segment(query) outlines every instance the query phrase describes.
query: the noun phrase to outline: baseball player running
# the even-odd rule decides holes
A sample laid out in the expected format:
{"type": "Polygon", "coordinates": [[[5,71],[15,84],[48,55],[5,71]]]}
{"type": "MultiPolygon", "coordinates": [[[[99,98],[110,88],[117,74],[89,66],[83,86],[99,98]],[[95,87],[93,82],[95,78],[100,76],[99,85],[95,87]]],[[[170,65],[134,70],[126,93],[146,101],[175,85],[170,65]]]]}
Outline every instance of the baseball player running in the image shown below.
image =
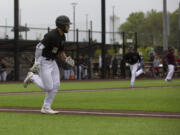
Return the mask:
{"type": "Polygon", "coordinates": [[[130,46],[129,52],[126,54],[125,54],[124,58],[124,62],[130,64],[131,76],[131,82],[130,87],[133,88],[134,86],[135,78],[141,74],[143,73],[143,69],[142,68],[137,71],[138,67],[138,63],[141,62],[141,59],[138,53],[138,52],[135,51],[134,46],[130,46]]]}
{"type": "Polygon", "coordinates": [[[46,96],[44,100],[44,103],[41,110],[41,113],[52,114],[60,113],[57,111],[55,111],[51,109],[51,105],[58,90],[60,86],[60,73],[57,64],[55,60],[56,58],[60,58],[70,65],[74,67],[74,60],[71,59],[71,57],[67,57],[64,51],[65,34],[63,33],[68,33],[70,26],[71,22],[67,16],[58,16],[56,20],[56,29],[54,29],[45,35],[43,40],[38,44],[37,44],[35,52],[35,62],[34,64],[28,73],[24,81],[24,87],[26,88],[30,82],[34,83],[39,87],[46,92],[46,96]]]}
{"type": "Polygon", "coordinates": [[[168,66],[168,73],[165,79],[165,81],[171,81],[172,77],[173,77],[175,65],[176,65],[174,53],[174,48],[170,47],[172,48],[169,48],[169,51],[162,59],[163,62],[165,58],[166,60],[167,58],[168,66]]]}

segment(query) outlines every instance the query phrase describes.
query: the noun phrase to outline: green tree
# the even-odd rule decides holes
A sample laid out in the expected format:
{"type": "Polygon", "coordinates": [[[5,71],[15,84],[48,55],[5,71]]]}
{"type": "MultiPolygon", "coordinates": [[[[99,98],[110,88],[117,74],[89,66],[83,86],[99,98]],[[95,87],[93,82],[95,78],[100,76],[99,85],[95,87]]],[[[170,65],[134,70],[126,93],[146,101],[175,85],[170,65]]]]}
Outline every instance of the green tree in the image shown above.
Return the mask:
{"type": "Polygon", "coordinates": [[[152,10],[149,12],[147,12],[146,19],[146,26],[145,33],[148,33],[151,38],[152,42],[152,45],[157,46],[163,45],[162,44],[162,37],[163,27],[162,16],[162,12],[157,12],[156,10],[152,10]]]}
{"type": "Polygon", "coordinates": [[[168,38],[168,45],[171,46],[171,45],[174,46],[178,46],[180,43],[180,34],[179,36],[180,33],[178,33],[178,11],[179,13],[178,9],[171,14],[170,15],[170,34],[168,38]]]}
{"type": "Polygon", "coordinates": [[[144,24],[145,24],[145,16],[143,12],[137,12],[135,13],[131,13],[127,19],[127,21],[123,24],[120,26],[120,31],[129,32],[142,32],[144,24]]]}

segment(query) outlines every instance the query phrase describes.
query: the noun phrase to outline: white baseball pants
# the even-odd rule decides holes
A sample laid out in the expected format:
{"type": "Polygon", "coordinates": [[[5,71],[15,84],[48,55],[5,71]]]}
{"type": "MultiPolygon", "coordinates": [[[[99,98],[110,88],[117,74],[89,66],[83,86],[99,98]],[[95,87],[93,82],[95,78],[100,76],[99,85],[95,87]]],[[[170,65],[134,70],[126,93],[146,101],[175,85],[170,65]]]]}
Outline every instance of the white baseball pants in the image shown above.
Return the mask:
{"type": "MultiPolygon", "coordinates": [[[[79,65],[79,80],[81,80],[81,77],[82,67],[83,66],[79,65]]],[[[77,75],[78,77],[77,72],[77,66],[75,67],[76,73],[75,77],[77,80],[77,75]]]]}
{"type": "Polygon", "coordinates": [[[86,78],[88,75],[88,70],[86,68],[84,69],[83,78],[86,78]]]}
{"type": "MultiPolygon", "coordinates": [[[[40,69],[39,74],[34,74],[31,78],[32,81],[39,87],[43,90],[46,91],[46,98],[45,96],[43,107],[46,108],[50,108],[56,94],[60,86],[60,74],[59,69],[55,60],[46,60],[46,58],[42,56],[38,56],[41,57],[37,59],[39,59],[40,69]]],[[[43,44],[38,44],[36,47],[36,56],[39,50],[40,53],[40,49],[43,49],[43,44]]],[[[39,53],[38,55],[40,55],[39,53]]]]}
{"type": "Polygon", "coordinates": [[[70,70],[64,70],[64,78],[65,80],[69,80],[70,74],[70,70]]]}
{"type": "Polygon", "coordinates": [[[141,69],[137,71],[138,65],[138,63],[134,63],[136,64],[130,65],[131,75],[131,86],[134,86],[135,78],[139,76],[139,75],[143,73],[143,70],[141,69]]]}
{"type": "Polygon", "coordinates": [[[168,65],[168,73],[166,77],[166,80],[171,80],[173,76],[174,72],[174,65],[170,65],[172,64],[168,65]]]}
{"type": "Polygon", "coordinates": [[[3,71],[0,75],[0,81],[6,81],[7,76],[7,72],[5,71],[3,71]]]}

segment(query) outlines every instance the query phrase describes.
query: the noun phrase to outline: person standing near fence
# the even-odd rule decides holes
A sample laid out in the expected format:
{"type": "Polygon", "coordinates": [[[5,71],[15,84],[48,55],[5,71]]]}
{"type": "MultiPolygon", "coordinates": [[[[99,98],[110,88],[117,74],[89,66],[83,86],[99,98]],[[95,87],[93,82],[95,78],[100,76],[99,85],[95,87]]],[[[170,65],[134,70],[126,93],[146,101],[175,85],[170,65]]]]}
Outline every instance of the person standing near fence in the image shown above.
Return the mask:
{"type": "Polygon", "coordinates": [[[0,81],[6,81],[7,75],[6,69],[6,65],[0,60],[0,81]]]}
{"type": "Polygon", "coordinates": [[[141,69],[137,71],[138,67],[138,63],[142,62],[141,61],[141,58],[138,52],[136,52],[134,46],[130,46],[129,51],[127,54],[125,54],[124,58],[123,58],[125,62],[129,63],[130,64],[131,76],[131,80],[130,87],[133,88],[134,86],[135,78],[141,74],[143,73],[143,69],[141,67],[141,69]]]}
{"type": "Polygon", "coordinates": [[[55,111],[51,109],[51,105],[55,97],[55,96],[59,89],[60,85],[60,74],[59,69],[55,60],[59,58],[66,62],[68,64],[72,66],[74,66],[74,61],[70,58],[72,57],[67,57],[65,51],[64,52],[65,33],[68,33],[70,26],[71,22],[67,16],[60,16],[56,18],[56,29],[54,29],[45,35],[43,40],[38,44],[37,44],[35,52],[35,62],[24,80],[24,87],[26,88],[30,82],[34,83],[39,87],[46,92],[46,96],[44,100],[44,103],[41,109],[41,113],[52,114],[60,113],[57,111],[55,111]]]}
{"type": "Polygon", "coordinates": [[[154,57],[153,64],[153,69],[156,76],[159,76],[159,67],[160,61],[157,55],[154,57]]]}
{"type": "Polygon", "coordinates": [[[175,61],[174,48],[172,47],[170,47],[168,52],[162,59],[163,62],[166,58],[167,59],[168,65],[168,73],[165,79],[166,83],[167,81],[171,81],[173,76],[176,63],[175,61]]]}
{"type": "Polygon", "coordinates": [[[118,60],[116,54],[113,58],[112,63],[113,77],[113,78],[117,77],[118,64],[118,60]]]}

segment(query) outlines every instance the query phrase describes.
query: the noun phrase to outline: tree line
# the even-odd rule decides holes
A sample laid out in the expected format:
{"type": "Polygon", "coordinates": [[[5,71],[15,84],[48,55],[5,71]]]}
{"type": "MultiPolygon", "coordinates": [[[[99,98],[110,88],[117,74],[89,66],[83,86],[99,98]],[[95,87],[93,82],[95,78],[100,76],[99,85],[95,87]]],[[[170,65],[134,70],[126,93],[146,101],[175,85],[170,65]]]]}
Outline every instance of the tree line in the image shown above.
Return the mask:
{"type": "MultiPolygon", "coordinates": [[[[130,33],[126,36],[132,37],[132,35],[131,33],[137,32],[138,36],[138,45],[141,46],[162,46],[163,44],[163,12],[159,12],[155,10],[152,10],[145,13],[143,12],[134,12],[130,14],[125,23],[124,23],[119,27],[119,31],[121,32],[130,33]]],[[[169,24],[168,46],[178,46],[180,43],[180,30],[178,30],[178,17],[179,9],[178,9],[173,12],[172,13],[168,12],[169,24]]]]}

